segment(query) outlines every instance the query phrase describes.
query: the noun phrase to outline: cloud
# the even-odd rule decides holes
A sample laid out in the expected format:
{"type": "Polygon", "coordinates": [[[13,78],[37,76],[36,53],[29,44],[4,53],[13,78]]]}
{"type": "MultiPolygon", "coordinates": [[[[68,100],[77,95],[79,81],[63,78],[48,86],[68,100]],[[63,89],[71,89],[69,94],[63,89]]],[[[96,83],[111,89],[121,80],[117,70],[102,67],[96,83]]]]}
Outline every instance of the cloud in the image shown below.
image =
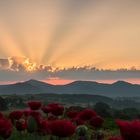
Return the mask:
{"type": "Polygon", "coordinates": [[[14,71],[33,71],[37,69],[36,63],[31,61],[29,58],[22,56],[24,57],[19,56],[21,57],[17,56],[12,56],[14,57],[10,57],[6,59],[0,59],[0,69],[4,69],[2,70],[7,69],[14,71]]]}
{"type": "Polygon", "coordinates": [[[113,70],[100,70],[94,67],[88,67],[84,66],[86,67],[75,68],[77,67],[73,68],[65,69],[58,71],[54,72],[53,75],[55,77],[59,77],[64,79],[77,80],[122,80],[134,78],[140,78],[140,70],[131,69],[129,70],[125,69],[113,70]]]}
{"type": "Polygon", "coordinates": [[[109,70],[99,69],[95,67],[87,66],[79,67],[63,68],[65,69],[55,68],[50,66],[42,65],[38,65],[27,58],[25,57],[11,57],[7,59],[0,59],[0,82],[11,81],[23,81],[31,79],[44,80],[45,80],[57,77],[58,78],[62,79],[75,80],[116,80],[135,79],[140,79],[140,70],[136,70],[133,66],[133,68],[128,70],[128,69],[109,70]],[[29,70],[30,67],[30,72],[29,70]]]}
{"type": "Polygon", "coordinates": [[[10,65],[8,59],[0,59],[0,69],[8,69],[10,65]]]}

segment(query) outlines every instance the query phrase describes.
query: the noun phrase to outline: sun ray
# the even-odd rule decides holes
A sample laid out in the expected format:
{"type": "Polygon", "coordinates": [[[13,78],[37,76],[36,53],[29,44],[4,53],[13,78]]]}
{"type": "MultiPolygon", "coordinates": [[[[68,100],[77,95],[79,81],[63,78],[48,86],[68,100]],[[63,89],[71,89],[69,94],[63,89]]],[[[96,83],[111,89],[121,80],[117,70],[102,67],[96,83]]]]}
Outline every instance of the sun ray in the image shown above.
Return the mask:
{"type": "Polygon", "coordinates": [[[17,55],[22,56],[23,54],[21,50],[20,51],[20,47],[14,39],[12,33],[11,35],[7,27],[7,25],[6,27],[4,23],[3,25],[0,21],[0,28],[1,32],[2,32],[4,33],[0,35],[1,51],[2,49],[5,53],[7,57],[10,56],[12,56],[16,54],[17,55]]]}

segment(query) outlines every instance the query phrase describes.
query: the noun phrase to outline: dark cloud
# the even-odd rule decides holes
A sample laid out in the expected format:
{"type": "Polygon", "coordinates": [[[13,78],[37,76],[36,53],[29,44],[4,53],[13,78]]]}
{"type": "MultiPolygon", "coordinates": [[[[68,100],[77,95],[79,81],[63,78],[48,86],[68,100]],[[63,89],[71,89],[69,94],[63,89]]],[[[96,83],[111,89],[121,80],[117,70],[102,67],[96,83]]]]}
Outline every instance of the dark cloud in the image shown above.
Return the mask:
{"type": "Polygon", "coordinates": [[[82,67],[80,68],[73,68],[61,70],[54,73],[53,74],[54,77],[58,77],[74,80],[121,80],[135,78],[140,78],[140,71],[138,70],[133,70],[135,69],[131,70],[123,69],[112,71],[114,70],[100,70],[93,67],[94,68],[82,67]]]}
{"type": "MultiPolygon", "coordinates": [[[[23,65],[18,64],[18,69],[18,71],[11,69],[1,69],[0,72],[0,81],[22,81],[30,79],[44,80],[47,79],[57,77],[61,79],[78,80],[119,80],[132,79],[136,79],[136,78],[140,79],[140,70],[136,70],[135,68],[129,70],[125,69],[113,70],[103,70],[88,66],[82,67],[76,68],[78,67],[74,67],[66,69],[66,68],[64,69],[54,68],[50,66],[44,66],[42,65],[38,66],[36,70],[31,72],[26,71],[23,66],[23,65]]],[[[16,66],[11,67],[14,68],[12,67],[17,68],[16,66]]],[[[17,64],[13,64],[16,65],[17,65],[17,64]]]]}
{"type": "Polygon", "coordinates": [[[8,69],[9,67],[9,63],[8,59],[0,59],[0,69],[8,69]]]}

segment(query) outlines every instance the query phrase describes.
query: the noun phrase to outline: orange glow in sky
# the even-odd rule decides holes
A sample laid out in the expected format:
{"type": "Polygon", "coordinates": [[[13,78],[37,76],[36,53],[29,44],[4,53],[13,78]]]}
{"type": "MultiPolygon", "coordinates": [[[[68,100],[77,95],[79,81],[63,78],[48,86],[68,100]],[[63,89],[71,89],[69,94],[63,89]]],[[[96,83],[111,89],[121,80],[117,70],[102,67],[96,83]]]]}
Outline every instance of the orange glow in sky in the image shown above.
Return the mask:
{"type": "Polygon", "coordinates": [[[69,80],[57,78],[51,78],[46,80],[41,80],[44,82],[55,85],[62,85],[70,83],[74,81],[75,80],[69,80]]]}
{"type": "MultiPolygon", "coordinates": [[[[47,80],[41,80],[44,82],[55,85],[63,85],[68,84],[74,81],[75,80],[69,80],[56,78],[52,78],[47,80]]],[[[124,81],[134,84],[140,84],[140,79],[128,79],[124,80],[124,81]]],[[[111,84],[117,81],[118,80],[96,80],[96,82],[103,83],[111,84]]]]}
{"type": "MultiPolygon", "coordinates": [[[[56,85],[63,85],[68,84],[75,81],[76,80],[71,80],[56,78],[51,78],[46,80],[42,80],[40,81],[45,82],[49,84],[56,85]]],[[[124,81],[134,84],[140,84],[140,79],[128,79],[124,80],[124,81]]],[[[103,83],[111,84],[117,81],[118,80],[96,80],[96,82],[103,83]]],[[[8,81],[6,82],[0,82],[0,85],[14,84],[20,81],[14,81],[10,82],[12,81],[8,81]]]]}
{"type": "MultiPolygon", "coordinates": [[[[82,66],[87,65],[92,65],[99,68],[111,69],[124,68],[129,68],[133,66],[140,69],[140,54],[139,56],[140,48],[140,11],[139,4],[140,6],[140,1],[136,0],[108,0],[104,1],[86,0],[60,0],[62,1],[54,0],[24,0],[14,1],[16,0],[5,1],[1,0],[0,3],[0,58],[6,58],[14,56],[25,56],[40,65],[41,64],[62,67],[82,66]]],[[[33,70],[35,67],[30,65],[28,71],[33,70]]]]}

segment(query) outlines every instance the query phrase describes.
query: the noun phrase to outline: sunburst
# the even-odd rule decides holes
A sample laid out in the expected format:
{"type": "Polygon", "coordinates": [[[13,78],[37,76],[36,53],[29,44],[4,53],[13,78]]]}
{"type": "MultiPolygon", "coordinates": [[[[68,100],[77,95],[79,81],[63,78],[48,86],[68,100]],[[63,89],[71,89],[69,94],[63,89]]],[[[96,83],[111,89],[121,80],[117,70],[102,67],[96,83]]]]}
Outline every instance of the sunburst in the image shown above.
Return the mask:
{"type": "Polygon", "coordinates": [[[19,70],[21,67],[28,72],[32,72],[37,70],[38,66],[36,65],[38,64],[32,61],[28,58],[23,56],[21,57],[13,56],[15,57],[10,57],[8,58],[10,66],[9,64],[9,68],[14,70],[19,71],[19,70]]]}

